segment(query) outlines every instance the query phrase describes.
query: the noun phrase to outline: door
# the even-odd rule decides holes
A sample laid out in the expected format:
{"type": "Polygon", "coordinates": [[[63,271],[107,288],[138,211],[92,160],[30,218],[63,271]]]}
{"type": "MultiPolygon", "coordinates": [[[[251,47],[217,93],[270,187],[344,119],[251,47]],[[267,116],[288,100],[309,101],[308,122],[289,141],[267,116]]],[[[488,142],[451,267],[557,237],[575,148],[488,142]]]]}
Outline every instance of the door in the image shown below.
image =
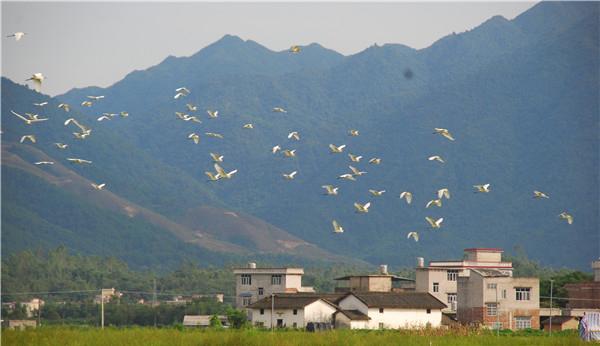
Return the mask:
{"type": "Polygon", "coordinates": [[[283,319],[277,319],[277,328],[282,328],[283,326],[283,319]]]}

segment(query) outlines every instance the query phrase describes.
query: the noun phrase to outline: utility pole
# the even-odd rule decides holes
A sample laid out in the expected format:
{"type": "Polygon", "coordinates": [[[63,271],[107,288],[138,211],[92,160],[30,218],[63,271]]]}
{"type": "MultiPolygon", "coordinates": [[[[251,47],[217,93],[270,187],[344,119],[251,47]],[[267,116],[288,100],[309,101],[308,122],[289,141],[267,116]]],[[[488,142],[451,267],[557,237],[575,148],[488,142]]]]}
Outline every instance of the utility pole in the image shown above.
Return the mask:
{"type": "Polygon", "coordinates": [[[103,290],[102,288],[100,293],[101,299],[101,329],[104,329],[104,297],[103,290]]]}
{"type": "Polygon", "coordinates": [[[550,308],[549,327],[549,331],[550,337],[552,334],[552,320],[553,310],[552,312],[553,304],[553,279],[550,279],[550,308]]]}
{"type": "Polygon", "coordinates": [[[156,307],[157,301],[156,282],[156,278],[154,278],[153,281],[153,304],[152,304],[154,312],[154,327],[158,326],[157,325],[157,320],[156,307]]]}
{"type": "Polygon", "coordinates": [[[42,308],[41,299],[38,304],[38,327],[41,327],[41,318],[42,308]]]}
{"type": "Polygon", "coordinates": [[[274,329],[274,322],[273,318],[274,312],[274,293],[271,293],[271,330],[273,333],[274,329]]]}
{"type": "Polygon", "coordinates": [[[497,336],[499,337],[500,326],[500,322],[499,320],[500,316],[500,312],[498,298],[498,283],[496,283],[495,295],[496,297],[496,322],[497,336]]]}

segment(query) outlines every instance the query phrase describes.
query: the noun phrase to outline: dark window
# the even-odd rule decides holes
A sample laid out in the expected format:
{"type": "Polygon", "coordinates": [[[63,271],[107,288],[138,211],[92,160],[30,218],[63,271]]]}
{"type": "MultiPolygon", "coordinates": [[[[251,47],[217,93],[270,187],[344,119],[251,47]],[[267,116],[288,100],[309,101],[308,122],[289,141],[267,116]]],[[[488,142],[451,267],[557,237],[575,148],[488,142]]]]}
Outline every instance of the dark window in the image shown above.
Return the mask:
{"type": "Polygon", "coordinates": [[[260,309],[260,315],[264,315],[264,309],[260,309]]]}
{"type": "Polygon", "coordinates": [[[439,283],[435,282],[433,284],[433,292],[439,292],[439,283]]]}
{"type": "Polygon", "coordinates": [[[251,285],[251,275],[249,274],[242,274],[241,277],[241,284],[244,285],[251,285]]]}
{"type": "Polygon", "coordinates": [[[282,283],[282,275],[280,274],[275,274],[277,275],[272,275],[272,285],[281,285],[282,283]]]}
{"type": "Polygon", "coordinates": [[[458,273],[460,271],[456,270],[448,270],[447,273],[447,280],[450,281],[457,281],[458,273]]]}
{"type": "Polygon", "coordinates": [[[429,314],[431,313],[431,309],[427,309],[426,311],[428,315],[429,314]]]}
{"type": "Polygon", "coordinates": [[[384,308],[379,308],[379,313],[383,313],[384,312],[384,308]]]}
{"type": "Polygon", "coordinates": [[[293,322],[293,328],[297,328],[297,323],[295,322],[293,322]]]}
{"type": "Polygon", "coordinates": [[[264,291],[262,287],[259,287],[258,290],[258,295],[263,295],[264,293],[264,291]]]}
{"type": "Polygon", "coordinates": [[[293,309],[293,315],[297,315],[297,309],[293,309]]]}

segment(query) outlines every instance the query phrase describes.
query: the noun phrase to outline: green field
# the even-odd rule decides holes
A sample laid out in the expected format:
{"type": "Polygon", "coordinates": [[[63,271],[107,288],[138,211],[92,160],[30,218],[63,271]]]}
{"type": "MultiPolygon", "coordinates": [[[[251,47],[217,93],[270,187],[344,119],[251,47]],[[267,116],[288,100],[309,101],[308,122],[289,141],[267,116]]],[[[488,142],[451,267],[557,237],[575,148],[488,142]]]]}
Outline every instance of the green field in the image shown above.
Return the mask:
{"type": "Polygon", "coordinates": [[[251,329],[245,330],[183,330],[175,328],[109,328],[102,330],[95,328],[59,327],[46,327],[24,331],[2,330],[2,345],[145,345],[285,345],[367,345],[371,346],[384,345],[454,345],[458,346],[465,345],[581,345],[586,344],[578,339],[577,334],[573,332],[555,333],[552,338],[537,331],[521,333],[503,333],[499,337],[487,331],[472,331],[460,330],[454,331],[432,330],[410,331],[354,331],[344,330],[316,333],[297,331],[277,331],[273,333],[268,331],[251,329]]]}

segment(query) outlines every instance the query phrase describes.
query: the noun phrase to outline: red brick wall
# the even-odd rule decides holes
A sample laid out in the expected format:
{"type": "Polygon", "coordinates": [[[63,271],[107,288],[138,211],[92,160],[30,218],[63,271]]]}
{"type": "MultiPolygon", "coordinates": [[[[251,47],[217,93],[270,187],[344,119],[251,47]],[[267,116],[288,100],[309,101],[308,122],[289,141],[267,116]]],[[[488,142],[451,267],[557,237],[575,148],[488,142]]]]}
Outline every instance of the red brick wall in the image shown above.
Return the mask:
{"type": "Polygon", "coordinates": [[[569,300],[567,304],[567,308],[600,308],[600,282],[586,282],[588,283],[567,284],[564,286],[567,291],[569,298],[575,298],[569,300]],[[584,300],[576,300],[578,299],[586,299],[584,300]]]}
{"type": "Polygon", "coordinates": [[[531,316],[531,329],[539,329],[540,327],[539,309],[529,310],[531,309],[516,309],[509,312],[507,311],[500,311],[498,316],[487,316],[487,311],[486,307],[479,307],[475,308],[467,308],[459,309],[457,313],[458,322],[465,324],[471,324],[475,323],[482,324],[489,327],[498,321],[502,323],[502,329],[516,329],[516,322],[515,317],[520,316],[531,316]]]}

